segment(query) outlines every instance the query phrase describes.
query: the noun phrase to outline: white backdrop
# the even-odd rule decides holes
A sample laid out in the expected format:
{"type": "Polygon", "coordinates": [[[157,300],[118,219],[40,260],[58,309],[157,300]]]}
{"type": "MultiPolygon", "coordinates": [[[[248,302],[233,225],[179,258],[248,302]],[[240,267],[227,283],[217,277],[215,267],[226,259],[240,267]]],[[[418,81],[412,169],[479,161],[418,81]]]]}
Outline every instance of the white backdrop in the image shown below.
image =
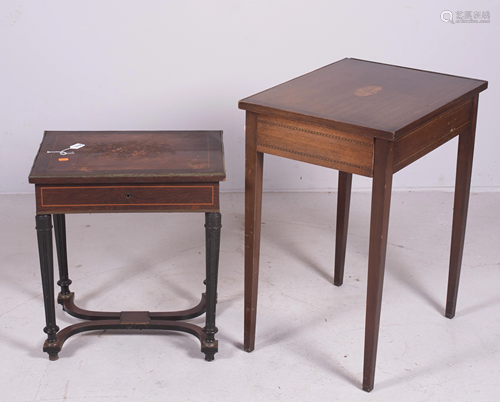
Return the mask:
{"type": "MultiPolygon", "coordinates": [[[[395,1],[258,0],[246,1],[212,0],[0,0],[0,193],[21,193],[34,192],[27,178],[44,130],[101,130],[224,129],[227,177],[222,190],[244,190],[244,112],[236,108],[238,100],[345,57],[351,57],[488,80],[490,88],[480,96],[473,184],[476,190],[497,190],[500,186],[498,125],[495,117],[500,100],[497,85],[499,79],[500,3],[496,1],[395,1]],[[442,10],[459,11],[490,11],[489,24],[451,24],[440,20],[442,10]]],[[[336,188],[336,172],[266,155],[265,190],[320,190],[336,188]]],[[[397,174],[394,181],[395,188],[453,187],[457,141],[453,141],[397,174]]],[[[371,188],[371,180],[357,177],[354,183],[355,188],[371,188]]]]}

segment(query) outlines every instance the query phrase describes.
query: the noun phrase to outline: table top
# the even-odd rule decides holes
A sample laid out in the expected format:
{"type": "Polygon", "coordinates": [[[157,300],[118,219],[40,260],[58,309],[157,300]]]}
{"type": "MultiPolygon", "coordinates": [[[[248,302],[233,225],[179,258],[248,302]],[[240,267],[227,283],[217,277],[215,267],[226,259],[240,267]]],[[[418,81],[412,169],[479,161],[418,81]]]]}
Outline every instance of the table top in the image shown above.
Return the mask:
{"type": "Polygon", "coordinates": [[[347,58],[239,101],[239,108],[256,113],[273,115],[285,118],[324,126],[353,133],[394,140],[426,121],[486,89],[488,85],[487,81],[466,78],[366,61],[347,58]]]}
{"type": "Polygon", "coordinates": [[[222,131],[91,131],[46,131],[29,176],[29,182],[37,184],[125,183],[209,182],[221,181],[225,179],[222,131]]]}

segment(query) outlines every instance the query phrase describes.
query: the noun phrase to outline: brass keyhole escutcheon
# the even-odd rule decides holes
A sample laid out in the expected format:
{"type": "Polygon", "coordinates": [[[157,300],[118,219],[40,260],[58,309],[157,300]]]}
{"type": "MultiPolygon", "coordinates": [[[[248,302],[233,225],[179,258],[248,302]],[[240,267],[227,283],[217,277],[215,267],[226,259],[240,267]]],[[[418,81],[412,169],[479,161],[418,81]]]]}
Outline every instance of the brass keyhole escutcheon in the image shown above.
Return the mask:
{"type": "Polygon", "coordinates": [[[130,192],[126,192],[126,198],[130,198],[130,192]]]}

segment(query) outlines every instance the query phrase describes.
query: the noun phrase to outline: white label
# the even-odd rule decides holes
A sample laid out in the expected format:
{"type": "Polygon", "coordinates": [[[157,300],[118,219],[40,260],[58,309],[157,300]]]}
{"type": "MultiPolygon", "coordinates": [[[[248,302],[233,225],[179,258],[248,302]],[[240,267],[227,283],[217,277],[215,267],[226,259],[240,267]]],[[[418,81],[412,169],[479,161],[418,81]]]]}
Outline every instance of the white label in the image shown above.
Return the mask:
{"type": "Polygon", "coordinates": [[[58,153],[61,155],[67,155],[74,154],[74,152],[72,151],[66,152],[70,149],[74,149],[73,150],[79,149],[85,146],[85,144],[77,143],[75,144],[74,144],[68,148],[65,149],[61,151],[47,151],[47,153],[58,153]]]}

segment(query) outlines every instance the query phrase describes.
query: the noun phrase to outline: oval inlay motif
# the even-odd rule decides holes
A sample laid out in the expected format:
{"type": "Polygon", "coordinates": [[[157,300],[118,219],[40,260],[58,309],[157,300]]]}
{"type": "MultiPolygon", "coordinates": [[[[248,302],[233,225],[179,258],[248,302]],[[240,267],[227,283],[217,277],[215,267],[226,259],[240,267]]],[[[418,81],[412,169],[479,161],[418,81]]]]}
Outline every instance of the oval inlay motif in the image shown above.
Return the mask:
{"type": "Polygon", "coordinates": [[[382,89],[382,87],[378,86],[365,86],[367,87],[358,88],[358,89],[354,91],[354,95],[362,97],[373,95],[381,91],[382,89]]]}

